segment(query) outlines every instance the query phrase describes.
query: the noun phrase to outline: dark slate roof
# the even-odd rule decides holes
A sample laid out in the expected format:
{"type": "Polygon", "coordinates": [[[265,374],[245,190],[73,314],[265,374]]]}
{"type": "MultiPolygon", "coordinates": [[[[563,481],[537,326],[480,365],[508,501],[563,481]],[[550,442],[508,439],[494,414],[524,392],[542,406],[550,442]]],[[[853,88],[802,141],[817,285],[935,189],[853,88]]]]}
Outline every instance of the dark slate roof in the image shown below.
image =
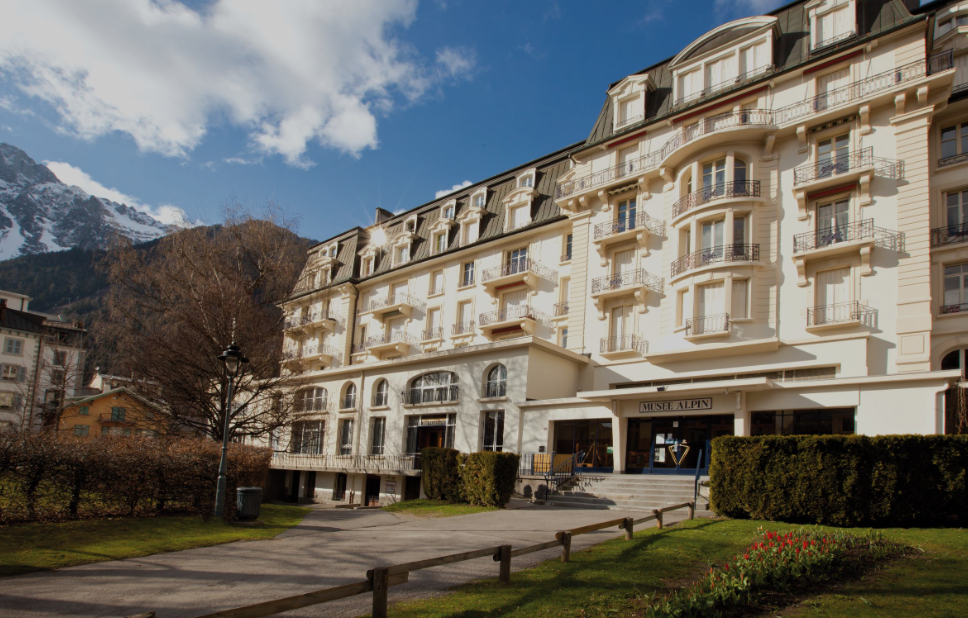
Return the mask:
{"type": "Polygon", "coordinates": [[[27,332],[40,333],[44,332],[43,324],[44,320],[43,316],[8,308],[2,309],[2,317],[0,317],[0,328],[27,332]]]}
{"type": "MultiPolygon", "coordinates": [[[[769,80],[772,75],[792,70],[805,63],[823,57],[823,53],[810,56],[809,43],[809,27],[804,0],[800,0],[777,9],[769,14],[776,16],[779,34],[774,41],[774,72],[755,79],[749,83],[769,80]]],[[[688,108],[672,109],[673,78],[669,65],[673,58],[669,58],[637,72],[633,75],[650,73],[657,89],[647,97],[646,120],[624,127],[620,132],[613,134],[611,97],[607,96],[602,109],[585,143],[586,148],[620,134],[631,133],[668,115],[672,112],[678,113],[688,108]]],[[[886,33],[894,28],[919,19],[912,14],[905,5],[905,0],[857,0],[857,22],[860,35],[841,45],[832,48],[828,53],[835,53],[886,33]]],[[[723,33],[704,43],[689,56],[709,51],[718,45],[724,45],[737,37],[723,33]]],[[[715,100],[719,96],[713,96],[708,99],[696,101],[696,106],[715,100]]],[[[618,82],[609,85],[609,90],[618,82]]],[[[721,96],[729,96],[726,91],[721,96]]]]}

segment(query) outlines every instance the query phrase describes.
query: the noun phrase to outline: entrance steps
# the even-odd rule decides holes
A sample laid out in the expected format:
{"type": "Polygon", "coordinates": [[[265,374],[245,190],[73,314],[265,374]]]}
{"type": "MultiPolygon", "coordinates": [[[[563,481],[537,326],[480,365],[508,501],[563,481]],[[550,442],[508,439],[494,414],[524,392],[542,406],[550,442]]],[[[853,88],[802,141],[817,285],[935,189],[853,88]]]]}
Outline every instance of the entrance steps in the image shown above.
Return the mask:
{"type": "MultiPolygon", "coordinates": [[[[690,476],[643,475],[635,474],[606,474],[588,473],[561,486],[547,497],[546,504],[557,506],[590,509],[642,511],[650,512],[654,509],[694,501],[695,479],[690,476]]],[[[709,514],[708,501],[700,497],[696,506],[697,514],[709,514]]]]}

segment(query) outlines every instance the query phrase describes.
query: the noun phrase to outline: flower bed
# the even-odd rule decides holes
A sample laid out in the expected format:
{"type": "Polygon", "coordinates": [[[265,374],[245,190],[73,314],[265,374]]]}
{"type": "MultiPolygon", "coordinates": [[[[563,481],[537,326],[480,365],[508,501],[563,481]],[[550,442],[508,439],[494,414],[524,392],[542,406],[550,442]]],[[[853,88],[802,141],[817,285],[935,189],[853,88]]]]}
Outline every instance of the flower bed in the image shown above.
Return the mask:
{"type": "Polygon", "coordinates": [[[652,603],[646,610],[647,618],[715,618],[741,614],[743,607],[757,603],[761,596],[769,592],[793,592],[817,586],[896,555],[903,549],[899,545],[886,541],[878,534],[826,533],[801,529],[795,533],[764,532],[761,540],[750,545],[742,555],[737,555],[721,566],[712,568],[696,582],[652,603]]]}

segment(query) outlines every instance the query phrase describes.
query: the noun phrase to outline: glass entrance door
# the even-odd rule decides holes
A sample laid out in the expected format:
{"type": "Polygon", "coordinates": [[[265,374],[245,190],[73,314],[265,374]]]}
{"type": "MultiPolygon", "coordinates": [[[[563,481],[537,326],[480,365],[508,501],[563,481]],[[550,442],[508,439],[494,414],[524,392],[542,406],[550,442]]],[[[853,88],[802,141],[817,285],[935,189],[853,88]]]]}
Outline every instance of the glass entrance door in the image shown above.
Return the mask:
{"type": "Polygon", "coordinates": [[[701,475],[707,473],[712,438],[733,434],[733,415],[717,415],[715,416],[672,417],[645,419],[630,419],[628,424],[626,466],[626,473],[687,474],[694,474],[698,468],[701,475]]]}

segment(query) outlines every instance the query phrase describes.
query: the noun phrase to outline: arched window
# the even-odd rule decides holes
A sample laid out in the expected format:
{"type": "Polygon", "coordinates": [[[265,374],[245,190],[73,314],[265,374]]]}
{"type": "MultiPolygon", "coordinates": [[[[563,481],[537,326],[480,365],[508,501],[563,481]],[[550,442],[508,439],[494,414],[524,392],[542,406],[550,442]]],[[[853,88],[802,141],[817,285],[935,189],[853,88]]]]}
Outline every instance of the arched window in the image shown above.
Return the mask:
{"type": "Polygon", "coordinates": [[[343,409],[352,409],[356,407],[356,387],[355,383],[351,382],[345,387],[343,398],[342,397],[340,408],[343,409]]]}
{"type": "Polygon", "coordinates": [[[506,396],[506,392],[507,372],[506,367],[502,364],[498,364],[491,369],[487,375],[485,393],[485,397],[502,397],[506,396]]]}
{"type": "Polygon", "coordinates": [[[308,388],[297,392],[295,399],[295,408],[297,412],[320,412],[325,411],[327,400],[327,391],[323,388],[315,387],[317,388],[308,388]]]}
{"type": "Polygon", "coordinates": [[[425,374],[413,380],[408,391],[404,393],[405,403],[412,405],[430,403],[457,402],[459,398],[458,376],[451,372],[435,372],[433,373],[425,374]]]}
{"type": "Polygon", "coordinates": [[[374,391],[372,403],[373,407],[388,406],[388,381],[385,379],[381,379],[378,383],[374,391]]]}

